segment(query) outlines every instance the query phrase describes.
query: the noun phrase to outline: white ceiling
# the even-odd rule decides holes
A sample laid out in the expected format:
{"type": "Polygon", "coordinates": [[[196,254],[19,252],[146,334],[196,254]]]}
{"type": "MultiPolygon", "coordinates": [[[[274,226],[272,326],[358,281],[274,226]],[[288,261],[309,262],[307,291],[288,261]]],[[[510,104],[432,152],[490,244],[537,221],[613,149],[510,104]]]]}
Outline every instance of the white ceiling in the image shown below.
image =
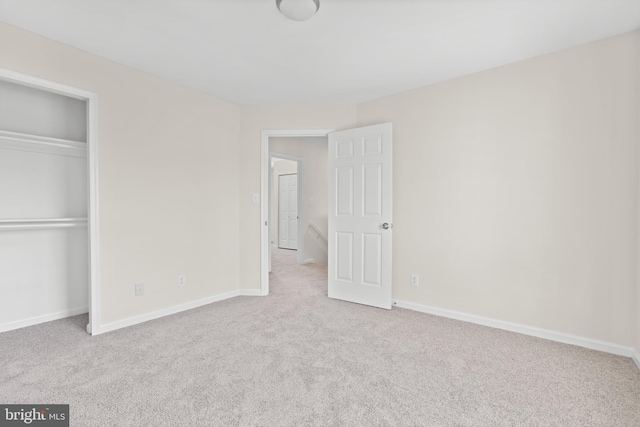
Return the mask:
{"type": "Polygon", "coordinates": [[[279,104],[329,104],[358,102],[475,72],[640,28],[640,0],[322,0],[318,14],[306,22],[292,22],[279,13],[273,0],[0,0],[0,20],[232,102],[244,105],[279,104]]]}

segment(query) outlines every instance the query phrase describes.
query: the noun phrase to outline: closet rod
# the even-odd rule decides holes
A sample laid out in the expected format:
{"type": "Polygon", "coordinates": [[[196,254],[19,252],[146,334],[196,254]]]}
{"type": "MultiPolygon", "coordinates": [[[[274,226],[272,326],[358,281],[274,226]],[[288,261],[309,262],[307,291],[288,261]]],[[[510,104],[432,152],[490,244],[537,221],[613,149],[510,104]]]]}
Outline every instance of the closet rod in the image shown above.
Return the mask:
{"type": "Polygon", "coordinates": [[[66,228],[85,227],[87,226],[87,218],[56,218],[38,219],[31,218],[27,219],[4,219],[0,220],[0,231],[4,230],[9,231],[23,230],[44,229],[66,228]]]}

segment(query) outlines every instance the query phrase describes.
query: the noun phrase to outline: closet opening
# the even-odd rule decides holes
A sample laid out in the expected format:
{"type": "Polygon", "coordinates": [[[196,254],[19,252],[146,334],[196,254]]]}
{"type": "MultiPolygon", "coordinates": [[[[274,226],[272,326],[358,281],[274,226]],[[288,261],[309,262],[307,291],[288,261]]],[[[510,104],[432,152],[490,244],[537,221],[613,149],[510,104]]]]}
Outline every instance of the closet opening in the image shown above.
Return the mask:
{"type": "Polygon", "coordinates": [[[96,94],[0,68],[0,201],[0,278],[0,332],[11,330],[88,312],[87,333],[98,333],[97,217],[96,140],[96,94]]]}

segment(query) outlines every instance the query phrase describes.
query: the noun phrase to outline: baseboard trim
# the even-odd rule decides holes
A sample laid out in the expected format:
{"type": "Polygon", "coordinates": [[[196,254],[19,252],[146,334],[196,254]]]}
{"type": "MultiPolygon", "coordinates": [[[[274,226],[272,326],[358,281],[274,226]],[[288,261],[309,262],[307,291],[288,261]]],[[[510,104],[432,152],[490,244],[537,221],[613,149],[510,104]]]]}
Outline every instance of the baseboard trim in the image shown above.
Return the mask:
{"type": "Polygon", "coordinates": [[[60,319],[81,314],[88,313],[88,307],[81,307],[48,314],[6,323],[0,325],[0,333],[22,328],[60,319]]]}
{"type": "Polygon", "coordinates": [[[263,296],[262,291],[259,289],[242,289],[239,291],[239,295],[242,296],[263,296]]]}
{"type": "Polygon", "coordinates": [[[142,323],[181,312],[196,308],[216,302],[221,301],[241,295],[240,290],[236,290],[197,300],[158,310],[148,313],[101,325],[98,331],[92,331],[94,336],[100,334],[113,331],[130,326],[136,325],[142,323]]]}
{"type": "Polygon", "coordinates": [[[636,358],[638,354],[633,348],[612,343],[593,339],[525,325],[508,322],[499,320],[430,306],[423,305],[401,300],[395,300],[394,305],[398,307],[438,316],[472,323],[522,334],[578,346],[622,356],[632,357],[640,369],[640,357],[636,358]]]}
{"type": "Polygon", "coordinates": [[[639,348],[633,348],[632,351],[632,358],[638,368],[639,370],[640,368],[640,353],[638,349],[639,348]]]}

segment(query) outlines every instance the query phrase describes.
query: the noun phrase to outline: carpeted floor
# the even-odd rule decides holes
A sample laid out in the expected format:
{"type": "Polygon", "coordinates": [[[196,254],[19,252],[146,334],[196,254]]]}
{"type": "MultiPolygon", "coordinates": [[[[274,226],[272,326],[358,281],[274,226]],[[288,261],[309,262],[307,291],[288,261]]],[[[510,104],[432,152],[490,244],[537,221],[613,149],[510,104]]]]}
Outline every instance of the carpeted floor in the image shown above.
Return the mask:
{"type": "Polygon", "coordinates": [[[92,338],[84,332],[85,315],[0,334],[0,403],[69,403],[73,426],[564,426],[640,426],[640,372],[630,359],[397,308],[388,311],[327,299],[325,266],[295,265],[295,251],[274,250],[270,297],[240,297],[92,338]]]}

